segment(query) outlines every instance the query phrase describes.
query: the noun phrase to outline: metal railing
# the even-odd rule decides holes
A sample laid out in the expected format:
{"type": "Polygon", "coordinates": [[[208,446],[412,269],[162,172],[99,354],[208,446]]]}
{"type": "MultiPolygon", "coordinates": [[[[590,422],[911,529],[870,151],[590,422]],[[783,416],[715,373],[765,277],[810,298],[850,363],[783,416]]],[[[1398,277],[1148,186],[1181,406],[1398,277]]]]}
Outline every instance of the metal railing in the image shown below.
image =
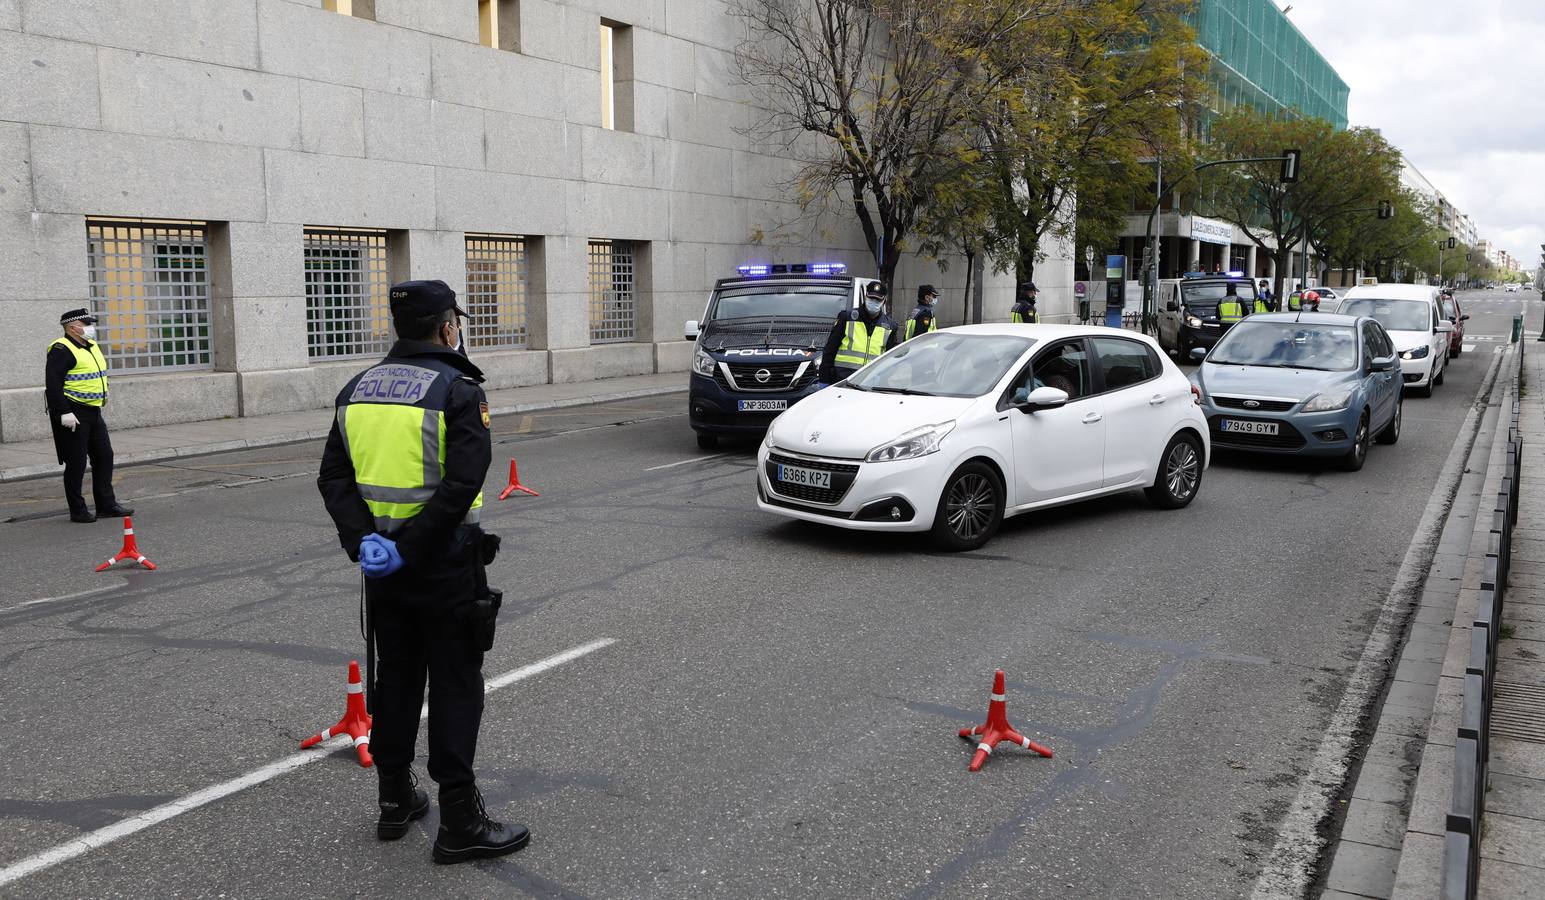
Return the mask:
{"type": "Polygon", "coordinates": [[[1441,892],[1442,900],[1472,900],[1476,895],[1480,861],[1481,821],[1485,808],[1488,779],[1490,715],[1497,668],[1497,646],[1502,624],[1502,612],[1510,567],[1513,530],[1517,524],[1523,443],[1520,430],[1521,398],[1518,386],[1522,379],[1524,343],[1515,343],[1517,364],[1511,396],[1503,477],[1488,514],[1483,504],[1482,516],[1490,515],[1490,527],[1480,580],[1477,607],[1470,628],[1470,647],[1464,677],[1461,711],[1455,743],[1451,801],[1446,817],[1441,892]]]}

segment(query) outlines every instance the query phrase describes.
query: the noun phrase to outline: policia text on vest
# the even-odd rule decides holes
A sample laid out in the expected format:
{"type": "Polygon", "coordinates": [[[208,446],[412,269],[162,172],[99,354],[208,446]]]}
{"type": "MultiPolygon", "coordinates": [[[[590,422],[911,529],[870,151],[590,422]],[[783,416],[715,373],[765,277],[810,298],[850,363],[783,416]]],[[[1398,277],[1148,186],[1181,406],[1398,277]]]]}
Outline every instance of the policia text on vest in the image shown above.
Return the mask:
{"type": "Polygon", "coordinates": [[[512,852],[526,845],[528,830],[488,819],[477,790],[473,765],[483,706],[482,656],[490,646],[498,593],[488,590],[483,567],[492,562],[498,541],[481,530],[482,488],[491,460],[490,422],[481,371],[456,349],[462,331],[453,292],[442,282],[408,282],[391,287],[393,317],[399,334],[431,338],[398,340],[384,361],[355,376],[337,396],[335,420],[324,451],[318,486],[346,553],[357,562],[367,536],[376,557],[383,549],[395,557],[384,573],[366,566],[366,595],[379,663],[372,695],[371,749],[380,780],[378,837],[394,840],[407,832],[409,821],[427,812],[428,796],[416,788],[411,770],[426,683],[434,687],[430,701],[427,770],[439,787],[441,822],[432,853],[437,862],[451,862],[512,852]]]}
{"type": "Polygon", "coordinates": [[[112,484],[114,460],[108,428],[102,412],[109,395],[107,363],[101,348],[93,339],[96,319],[84,308],[67,311],[60,320],[66,333],[49,344],[45,365],[45,400],[58,460],[64,466],[63,485],[72,522],[94,522],[98,516],[125,516],[133,511],[118,504],[112,484]],[[91,467],[95,512],[88,507],[81,492],[88,459],[91,467]]]}

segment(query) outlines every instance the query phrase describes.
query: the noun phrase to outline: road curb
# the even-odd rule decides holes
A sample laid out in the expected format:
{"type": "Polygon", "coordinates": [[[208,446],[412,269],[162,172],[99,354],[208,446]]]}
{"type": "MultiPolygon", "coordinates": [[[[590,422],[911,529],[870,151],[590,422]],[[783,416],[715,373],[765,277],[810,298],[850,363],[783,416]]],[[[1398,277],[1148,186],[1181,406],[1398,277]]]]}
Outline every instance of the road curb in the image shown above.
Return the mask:
{"type": "MultiPolygon", "coordinates": [[[[115,454],[114,467],[134,466],[246,449],[258,449],[323,439],[328,436],[331,424],[323,428],[276,433],[253,438],[211,442],[120,454],[115,454]]],[[[607,392],[586,396],[491,407],[490,414],[494,417],[523,414],[683,392],[685,386],[670,386],[607,392]]],[[[0,469],[0,483],[5,483],[59,476],[63,467],[56,463],[19,466],[0,469]]]]}
{"type": "Polygon", "coordinates": [[[1429,498],[1414,534],[1344,692],[1278,832],[1278,838],[1253,887],[1251,900],[1296,900],[1307,895],[1320,872],[1326,847],[1331,843],[1326,834],[1341,800],[1348,799],[1360,760],[1358,756],[1368,720],[1375,712],[1395,668],[1392,662],[1413,618],[1411,614],[1432,571],[1435,550],[1441,539],[1494,390],[1503,357],[1497,355],[1489,366],[1429,498]]]}

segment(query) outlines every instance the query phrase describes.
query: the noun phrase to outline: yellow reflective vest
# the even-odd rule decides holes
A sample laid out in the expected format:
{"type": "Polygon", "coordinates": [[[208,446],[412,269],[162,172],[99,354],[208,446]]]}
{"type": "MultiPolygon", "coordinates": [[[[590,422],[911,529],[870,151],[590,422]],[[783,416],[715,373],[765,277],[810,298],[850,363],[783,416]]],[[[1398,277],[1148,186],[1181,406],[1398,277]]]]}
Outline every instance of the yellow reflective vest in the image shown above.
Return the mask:
{"type": "Polygon", "coordinates": [[[930,309],[919,307],[907,320],[905,328],[905,339],[910,340],[916,335],[919,319],[923,313],[927,313],[928,326],[922,331],[925,333],[937,330],[937,319],[930,309]]]}
{"type": "MultiPolygon", "coordinates": [[[[445,407],[450,395],[450,385],[461,374],[448,364],[416,356],[409,361],[388,359],[357,377],[340,397],[336,412],[338,429],[355,472],[355,481],[380,533],[391,535],[425,508],[444,476],[446,447],[445,407]]],[[[464,520],[469,525],[478,523],[484,496],[479,492],[464,520]]]]}
{"type": "Polygon", "coordinates": [[[1219,321],[1225,324],[1232,324],[1241,321],[1245,316],[1243,304],[1238,297],[1221,301],[1218,308],[1219,321]]]}
{"type": "Polygon", "coordinates": [[[67,337],[61,337],[51,342],[50,346],[61,346],[70,350],[74,357],[74,364],[65,376],[63,392],[67,400],[84,405],[102,407],[107,399],[108,385],[107,364],[98,343],[90,342],[88,348],[82,348],[67,337]]]}
{"type": "Polygon", "coordinates": [[[838,348],[834,361],[836,366],[852,369],[859,369],[883,354],[891,331],[878,323],[871,330],[862,320],[855,318],[847,322],[844,336],[838,348]]]}

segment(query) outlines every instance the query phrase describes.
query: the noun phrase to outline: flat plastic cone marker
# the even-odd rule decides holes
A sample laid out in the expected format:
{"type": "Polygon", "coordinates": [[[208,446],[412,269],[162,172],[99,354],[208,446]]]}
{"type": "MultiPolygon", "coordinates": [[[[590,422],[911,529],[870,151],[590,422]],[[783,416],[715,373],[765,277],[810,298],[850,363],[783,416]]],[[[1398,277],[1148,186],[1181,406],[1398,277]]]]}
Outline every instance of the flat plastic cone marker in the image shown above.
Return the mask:
{"type": "Polygon", "coordinates": [[[127,560],[135,562],[148,570],[155,570],[157,566],[140,553],[137,544],[131,518],[124,517],[124,541],[122,549],[115,555],[102,564],[95,568],[95,572],[101,572],[107,570],[120,561],[127,560]]]}
{"type": "Polygon", "coordinates": [[[533,496],[541,496],[538,492],[520,483],[517,470],[516,460],[512,457],[510,464],[509,484],[500,494],[498,498],[501,502],[506,499],[515,491],[520,491],[533,496]]]}
{"type": "Polygon", "coordinates": [[[362,767],[371,767],[373,762],[369,749],[369,745],[372,717],[366,712],[358,662],[352,659],[349,664],[345,714],[335,725],[301,742],[300,749],[306,749],[336,736],[347,735],[352,739],[362,767]]]}
{"type": "Polygon", "coordinates": [[[960,729],[959,736],[964,739],[980,738],[968,770],[974,773],[981,768],[997,744],[1007,741],[1033,751],[1046,758],[1054,757],[1051,750],[1030,740],[1019,733],[1008,723],[1006,716],[1005,673],[1000,669],[995,672],[993,689],[986,724],[960,729]]]}

